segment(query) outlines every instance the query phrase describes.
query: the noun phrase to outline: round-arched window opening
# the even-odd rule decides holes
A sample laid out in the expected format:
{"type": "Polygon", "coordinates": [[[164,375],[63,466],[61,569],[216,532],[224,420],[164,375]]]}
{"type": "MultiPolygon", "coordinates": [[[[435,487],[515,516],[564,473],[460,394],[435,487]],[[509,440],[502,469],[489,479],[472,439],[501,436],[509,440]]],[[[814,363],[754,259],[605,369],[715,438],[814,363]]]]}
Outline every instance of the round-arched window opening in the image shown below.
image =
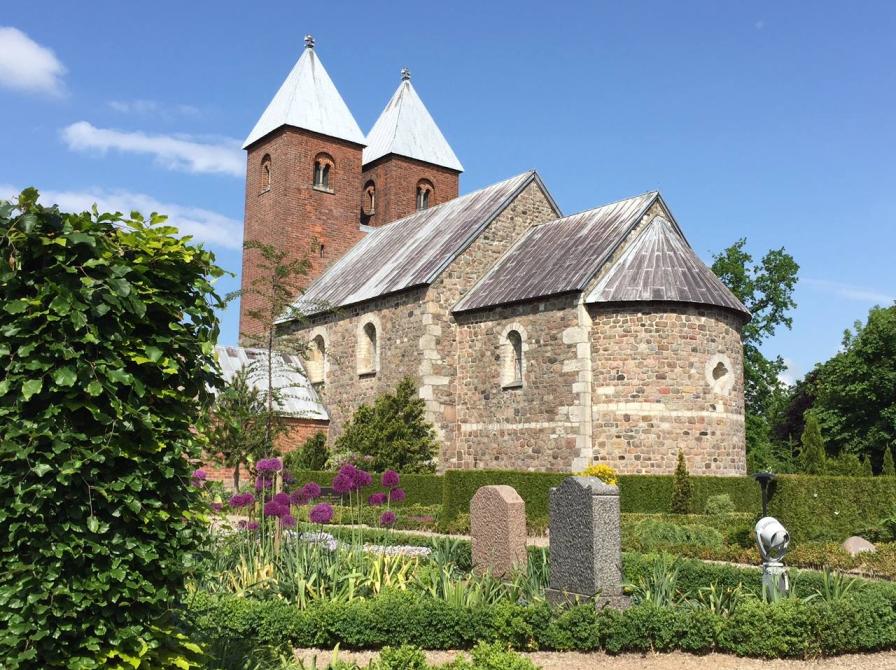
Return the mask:
{"type": "Polygon", "coordinates": [[[375,184],[373,181],[369,181],[365,184],[362,205],[362,210],[365,215],[370,216],[375,215],[376,197],[376,191],[375,184]]]}
{"type": "Polygon", "coordinates": [[[723,354],[717,354],[709,358],[705,365],[705,379],[713,394],[728,395],[732,389],[735,382],[734,367],[729,357],[723,354]]]}
{"type": "Polygon", "coordinates": [[[265,154],[261,162],[261,191],[270,191],[272,178],[272,164],[270,154],[265,154]]]}
{"type": "Polygon", "coordinates": [[[729,370],[722,361],[719,361],[713,369],[712,374],[713,378],[717,381],[729,374],[729,370]]]}
{"type": "Polygon", "coordinates": [[[423,179],[418,182],[416,193],[416,208],[418,211],[426,209],[430,207],[432,203],[434,192],[434,187],[430,181],[423,179]]]}
{"type": "Polygon", "coordinates": [[[331,174],[334,167],[334,162],[331,156],[325,153],[321,153],[315,157],[313,175],[313,189],[333,192],[331,174]]]}

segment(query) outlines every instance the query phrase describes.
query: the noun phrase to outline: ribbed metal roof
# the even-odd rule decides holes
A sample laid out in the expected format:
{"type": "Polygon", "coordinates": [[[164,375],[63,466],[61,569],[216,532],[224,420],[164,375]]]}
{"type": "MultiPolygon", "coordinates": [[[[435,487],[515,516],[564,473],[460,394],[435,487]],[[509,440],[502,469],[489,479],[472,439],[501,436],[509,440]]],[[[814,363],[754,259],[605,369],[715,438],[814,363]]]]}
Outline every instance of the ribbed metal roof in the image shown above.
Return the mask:
{"type": "Polygon", "coordinates": [[[637,238],[623,252],[617,261],[586,298],[587,303],[661,301],[715,305],[741,313],[749,318],[749,312],[721,281],[698,257],[676,228],[663,217],[657,216],[639,233],[637,238]]]}
{"type": "Polygon", "coordinates": [[[313,45],[313,39],[309,36],[306,40],[306,48],[244,142],[244,149],[269,133],[285,125],[296,127],[362,145],[366,142],[364,135],[316,54],[313,45]]]}
{"type": "Polygon", "coordinates": [[[581,291],[607,260],[658,197],[658,193],[650,192],[638,196],[535,226],[512,248],[453,309],[457,312],[522,301],[573,291],[581,291]]]}
{"type": "Polygon", "coordinates": [[[360,302],[433,282],[442,272],[526,186],[535,181],[547,192],[536,173],[529,172],[419,212],[376,229],[360,241],[312,284],[294,306],[303,313],[309,314],[360,302]]]}
{"type": "Polygon", "coordinates": [[[395,154],[427,162],[459,171],[463,171],[463,167],[412,85],[409,72],[402,70],[403,78],[399,86],[367,136],[367,146],[363,152],[363,164],[367,164],[381,157],[391,154],[395,154]]]}
{"type": "MultiPolygon", "coordinates": [[[[281,391],[278,408],[282,414],[295,417],[322,420],[328,420],[328,413],[306,375],[299,371],[305,371],[300,356],[275,354],[273,358],[273,386],[281,391]]],[[[267,389],[267,358],[265,350],[228,346],[215,346],[215,352],[225,380],[229,383],[238,371],[244,368],[249,368],[249,382],[252,387],[264,393],[267,389]]]]}

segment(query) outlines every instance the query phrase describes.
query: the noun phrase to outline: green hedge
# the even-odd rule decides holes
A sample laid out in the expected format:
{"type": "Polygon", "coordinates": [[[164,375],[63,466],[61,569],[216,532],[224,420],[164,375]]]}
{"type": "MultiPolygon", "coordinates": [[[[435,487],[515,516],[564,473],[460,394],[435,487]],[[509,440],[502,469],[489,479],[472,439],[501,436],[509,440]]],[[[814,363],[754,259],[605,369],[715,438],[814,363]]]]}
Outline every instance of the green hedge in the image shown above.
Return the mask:
{"type": "MultiPolygon", "coordinates": [[[[401,474],[400,479],[400,486],[407,492],[406,504],[434,505],[441,505],[443,500],[443,477],[435,474],[401,474]]],[[[323,486],[330,486],[336,473],[331,471],[312,471],[303,470],[291,472],[298,484],[303,484],[309,481],[314,481],[323,486]]],[[[379,475],[374,475],[374,483],[379,485],[379,475]]],[[[375,489],[371,488],[371,492],[375,489]]]]}

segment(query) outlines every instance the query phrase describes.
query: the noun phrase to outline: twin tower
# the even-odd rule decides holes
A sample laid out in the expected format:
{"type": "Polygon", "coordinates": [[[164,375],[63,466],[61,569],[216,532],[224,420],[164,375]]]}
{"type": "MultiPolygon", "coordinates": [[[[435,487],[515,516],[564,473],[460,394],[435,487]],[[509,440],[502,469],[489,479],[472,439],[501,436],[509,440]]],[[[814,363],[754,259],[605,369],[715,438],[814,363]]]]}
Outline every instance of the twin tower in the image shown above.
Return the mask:
{"type": "MultiPolygon", "coordinates": [[[[365,137],[315,52],[313,37],[305,36],[305,50],[242,145],[247,152],[244,240],[266,244],[286,252],[288,259],[308,257],[310,261],[309,282],[365,236],[368,227],[377,227],[458,196],[461,164],[411,84],[409,70],[403,69],[399,86],[369,133],[365,137]]],[[[258,250],[248,249],[243,252],[240,337],[247,345],[262,329],[249,313],[265,307],[260,297],[252,294],[251,287],[263,278],[258,250]]]]}

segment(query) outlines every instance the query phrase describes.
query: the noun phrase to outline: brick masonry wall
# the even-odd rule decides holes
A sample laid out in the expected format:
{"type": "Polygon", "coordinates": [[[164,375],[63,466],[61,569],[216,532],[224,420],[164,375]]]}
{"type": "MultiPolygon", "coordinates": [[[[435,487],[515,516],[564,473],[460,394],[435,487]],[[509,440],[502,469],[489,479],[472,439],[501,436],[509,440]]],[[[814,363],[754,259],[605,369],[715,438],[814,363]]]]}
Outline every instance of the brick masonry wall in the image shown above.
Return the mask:
{"type": "Polygon", "coordinates": [[[594,462],[606,462],[626,474],[668,474],[674,471],[679,448],[683,451],[692,475],[742,475],[746,473],[744,421],[742,344],[740,338],[741,318],[724,310],[701,306],[645,303],[641,304],[588,306],[593,322],[591,341],[593,364],[592,410],[594,462]],[[720,362],[728,372],[717,380],[715,375],[720,362]]]}
{"type": "Polygon", "coordinates": [[[458,197],[459,191],[459,173],[453,170],[405,157],[391,154],[365,165],[360,182],[359,201],[363,206],[363,189],[370,180],[375,183],[375,213],[371,216],[365,216],[362,209],[361,222],[366,225],[380,226],[412,214],[416,211],[416,191],[418,183],[423,179],[428,180],[433,186],[433,192],[430,199],[430,207],[458,197]]]}
{"type": "Polygon", "coordinates": [[[458,426],[455,455],[447,466],[454,468],[489,468],[546,471],[567,471],[578,454],[581,423],[578,388],[577,344],[579,327],[576,296],[559,296],[548,300],[458,315],[458,339],[457,406],[458,426]],[[502,379],[503,358],[509,353],[506,343],[509,330],[515,330],[521,334],[523,353],[523,386],[506,385],[502,379]]]}
{"type": "MultiPolygon", "coordinates": [[[[308,282],[318,276],[331,263],[339,258],[364,235],[359,228],[361,180],[361,146],[296,128],[282,127],[248,148],[247,159],[244,241],[255,240],[289,251],[290,258],[308,257],[311,262],[308,282]],[[312,188],[315,158],[322,152],[332,157],[334,165],[330,172],[331,193],[312,188]],[[263,187],[262,161],[265,155],[271,156],[271,184],[269,190],[263,187]],[[311,249],[314,238],[324,245],[322,251],[311,249]]],[[[242,286],[244,290],[261,276],[257,251],[250,250],[243,253],[242,268],[242,286]]],[[[262,306],[259,296],[243,295],[240,307],[240,333],[257,333],[259,329],[248,317],[247,311],[262,306]]]]}

